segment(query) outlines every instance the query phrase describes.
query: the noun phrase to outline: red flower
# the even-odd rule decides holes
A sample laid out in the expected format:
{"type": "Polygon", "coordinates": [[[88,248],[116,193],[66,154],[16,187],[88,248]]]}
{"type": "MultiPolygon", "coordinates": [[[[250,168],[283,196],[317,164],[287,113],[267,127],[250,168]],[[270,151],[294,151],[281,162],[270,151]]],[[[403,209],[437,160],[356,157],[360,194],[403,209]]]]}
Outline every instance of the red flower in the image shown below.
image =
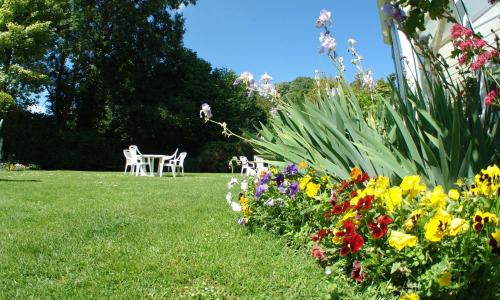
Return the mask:
{"type": "Polygon", "coordinates": [[[373,195],[369,195],[365,197],[361,199],[360,199],[355,207],[356,210],[364,209],[369,210],[371,207],[372,202],[374,198],[374,196],[373,195]]]}
{"type": "Polygon", "coordinates": [[[350,202],[349,201],[345,201],[344,203],[337,205],[334,206],[331,212],[336,215],[343,213],[348,210],[350,206],[350,202]]]}
{"type": "Polygon", "coordinates": [[[335,206],[337,202],[337,198],[336,194],[333,193],[331,198],[330,203],[332,206],[335,206]]]}
{"type": "Polygon", "coordinates": [[[491,105],[494,101],[494,100],[498,93],[499,94],[500,94],[500,90],[491,90],[486,96],[484,102],[485,106],[491,105]]]}
{"type": "Polygon", "coordinates": [[[317,234],[311,237],[312,240],[315,241],[322,240],[327,234],[328,236],[329,231],[325,229],[320,229],[322,230],[319,230],[317,234]]]}
{"type": "Polygon", "coordinates": [[[355,260],[353,263],[353,268],[351,273],[351,277],[357,282],[361,282],[365,280],[365,276],[364,271],[359,262],[360,261],[355,260]]]}
{"type": "Polygon", "coordinates": [[[347,236],[352,234],[355,233],[355,227],[354,223],[350,220],[347,220],[344,224],[345,231],[338,231],[336,234],[336,236],[347,236]]]}
{"type": "Polygon", "coordinates": [[[354,191],[351,191],[350,195],[351,197],[352,198],[357,196],[357,190],[352,190],[354,191]]]}
{"type": "Polygon", "coordinates": [[[356,253],[362,248],[364,244],[364,240],[362,236],[355,232],[355,225],[351,220],[347,220],[344,225],[345,231],[339,232],[336,233],[336,236],[343,236],[343,245],[341,249],[340,256],[344,256],[350,253],[356,253]]]}
{"type": "Polygon", "coordinates": [[[388,230],[387,225],[393,222],[393,219],[386,215],[381,215],[374,221],[376,222],[369,222],[368,225],[372,235],[375,239],[379,239],[383,237],[387,232],[388,230]]]}
{"type": "Polygon", "coordinates": [[[312,247],[311,251],[311,255],[316,259],[321,261],[326,260],[326,257],[325,252],[320,246],[316,245],[312,247]]]}
{"type": "Polygon", "coordinates": [[[350,253],[356,253],[360,251],[364,244],[364,240],[362,236],[355,232],[350,235],[344,237],[343,244],[340,253],[341,256],[345,256],[350,253]]]}
{"type": "Polygon", "coordinates": [[[341,186],[337,191],[337,193],[341,193],[347,189],[350,184],[350,182],[346,180],[343,180],[341,184],[341,186]]]}
{"type": "Polygon", "coordinates": [[[369,177],[368,173],[364,172],[362,175],[361,181],[364,182],[368,180],[369,178],[369,177]]]}

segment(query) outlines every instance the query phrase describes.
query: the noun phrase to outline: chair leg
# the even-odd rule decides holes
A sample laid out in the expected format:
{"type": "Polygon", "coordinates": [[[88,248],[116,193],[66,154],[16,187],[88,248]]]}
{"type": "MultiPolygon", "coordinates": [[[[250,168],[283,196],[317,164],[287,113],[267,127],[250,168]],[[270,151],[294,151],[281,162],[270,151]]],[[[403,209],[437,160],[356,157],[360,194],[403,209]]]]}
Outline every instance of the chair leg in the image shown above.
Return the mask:
{"type": "Polygon", "coordinates": [[[126,164],[124,172],[124,176],[126,174],[128,165],[126,164]]]}

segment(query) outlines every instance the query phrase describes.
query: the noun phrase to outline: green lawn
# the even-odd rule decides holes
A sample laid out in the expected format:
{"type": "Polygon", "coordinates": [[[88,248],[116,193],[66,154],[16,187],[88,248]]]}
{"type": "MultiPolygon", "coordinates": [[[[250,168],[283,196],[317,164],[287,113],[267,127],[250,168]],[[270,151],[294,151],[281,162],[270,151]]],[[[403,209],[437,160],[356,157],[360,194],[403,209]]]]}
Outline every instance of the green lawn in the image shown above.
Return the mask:
{"type": "Polygon", "coordinates": [[[304,251],[295,251],[285,246],[283,242],[264,232],[250,233],[235,223],[237,218],[224,201],[229,174],[188,174],[184,177],[155,178],[126,176],[119,173],[52,171],[1,172],[0,174],[0,299],[27,298],[127,298],[131,299],[142,298],[255,299],[324,298],[328,285],[320,267],[304,251]]]}

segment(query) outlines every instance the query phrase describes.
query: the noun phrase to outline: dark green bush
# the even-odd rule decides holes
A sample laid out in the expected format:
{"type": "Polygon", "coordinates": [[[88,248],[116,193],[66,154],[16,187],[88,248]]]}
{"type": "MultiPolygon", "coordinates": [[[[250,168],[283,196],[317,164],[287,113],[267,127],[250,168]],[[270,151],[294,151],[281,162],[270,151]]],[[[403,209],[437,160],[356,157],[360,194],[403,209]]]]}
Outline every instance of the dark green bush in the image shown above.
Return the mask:
{"type": "MultiPolygon", "coordinates": [[[[251,161],[254,153],[252,147],[248,144],[241,142],[230,143],[222,141],[207,142],[202,148],[196,160],[200,170],[206,172],[208,171],[213,172],[230,172],[231,170],[228,164],[233,156],[239,156],[243,155],[248,157],[251,161]]],[[[240,171],[239,167],[234,168],[235,173],[240,171]]]]}

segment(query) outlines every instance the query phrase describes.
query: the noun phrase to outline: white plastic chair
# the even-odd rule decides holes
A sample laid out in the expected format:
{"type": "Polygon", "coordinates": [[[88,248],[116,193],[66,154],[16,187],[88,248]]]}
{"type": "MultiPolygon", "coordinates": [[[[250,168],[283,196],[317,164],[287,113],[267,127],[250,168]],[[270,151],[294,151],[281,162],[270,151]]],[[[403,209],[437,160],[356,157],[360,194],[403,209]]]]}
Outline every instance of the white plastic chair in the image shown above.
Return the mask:
{"type": "Polygon", "coordinates": [[[178,147],[173,154],[168,156],[163,157],[160,161],[158,167],[159,176],[162,177],[163,173],[163,170],[166,165],[167,167],[167,173],[168,171],[168,164],[169,164],[171,160],[166,160],[173,157],[175,160],[178,151],[178,147]]]}
{"type": "Polygon", "coordinates": [[[175,177],[175,171],[176,173],[177,169],[181,169],[182,170],[182,174],[184,177],[184,162],[186,155],[187,157],[187,152],[181,152],[178,157],[172,160],[171,160],[167,163],[162,165],[161,167],[162,171],[165,166],[167,167],[167,171],[168,173],[168,169],[171,168],[173,176],[175,177]]]}
{"type": "Polygon", "coordinates": [[[267,163],[265,163],[263,158],[259,156],[254,156],[255,167],[258,174],[262,171],[267,171],[268,167],[267,163]]]}
{"type": "Polygon", "coordinates": [[[241,175],[243,175],[245,171],[246,176],[247,175],[251,174],[254,169],[255,165],[251,162],[249,162],[247,157],[245,156],[240,156],[239,158],[241,162],[241,175]]]}
{"type": "Polygon", "coordinates": [[[136,145],[130,145],[129,148],[130,157],[132,166],[134,167],[135,175],[139,177],[139,172],[142,176],[146,174],[146,166],[150,166],[149,165],[146,161],[145,162],[141,156],[141,153],[136,145]]]}
{"type": "Polygon", "coordinates": [[[123,151],[124,157],[125,155],[126,163],[124,173],[125,175],[127,172],[127,168],[130,167],[130,172],[132,175],[134,167],[134,166],[132,162],[132,158],[130,152],[130,150],[124,149],[123,151]]]}

